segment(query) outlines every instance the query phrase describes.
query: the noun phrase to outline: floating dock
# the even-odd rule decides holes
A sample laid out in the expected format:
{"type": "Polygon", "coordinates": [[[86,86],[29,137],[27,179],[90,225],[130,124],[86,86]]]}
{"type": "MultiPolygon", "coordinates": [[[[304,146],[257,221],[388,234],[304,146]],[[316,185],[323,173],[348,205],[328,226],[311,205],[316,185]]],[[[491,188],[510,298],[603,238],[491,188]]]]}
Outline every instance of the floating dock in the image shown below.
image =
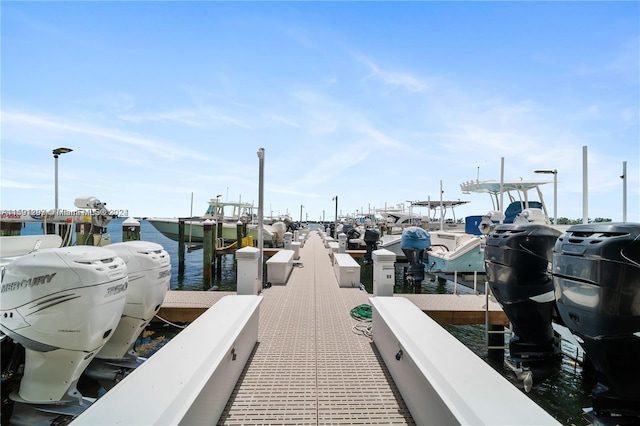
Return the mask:
{"type": "MultiPolygon", "coordinates": [[[[350,312],[354,307],[369,303],[370,294],[358,288],[340,288],[333,270],[329,253],[316,233],[311,233],[300,251],[300,256],[286,284],[272,286],[262,292],[263,299],[259,313],[258,342],[219,420],[220,425],[258,425],[393,424],[416,424],[371,339],[354,331],[354,327],[363,324],[351,317],[350,312]]],[[[463,295],[426,295],[402,294],[441,324],[485,323],[487,316],[492,324],[508,325],[508,320],[498,305],[490,300],[487,312],[485,296],[463,295]]],[[[224,296],[236,292],[192,291],[170,291],[157,316],[172,322],[191,322],[224,296]]]]}

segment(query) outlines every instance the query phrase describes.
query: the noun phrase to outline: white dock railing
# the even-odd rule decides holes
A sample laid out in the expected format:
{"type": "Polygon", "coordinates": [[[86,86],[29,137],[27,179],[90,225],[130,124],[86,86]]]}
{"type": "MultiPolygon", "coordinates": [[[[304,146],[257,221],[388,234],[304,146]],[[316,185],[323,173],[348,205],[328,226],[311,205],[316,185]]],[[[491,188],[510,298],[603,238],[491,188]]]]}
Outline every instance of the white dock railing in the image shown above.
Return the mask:
{"type": "Polygon", "coordinates": [[[72,425],[201,425],[217,423],[254,348],[258,337],[259,306],[263,296],[243,295],[231,295],[222,298],[160,350],[98,400],[73,421],[72,425]]]}
{"type": "Polygon", "coordinates": [[[370,301],[372,308],[372,326],[374,343],[407,405],[416,424],[425,425],[459,424],[490,425],[542,425],[559,424],[555,419],[532,401],[523,393],[407,299],[400,297],[371,297],[370,301]]]}

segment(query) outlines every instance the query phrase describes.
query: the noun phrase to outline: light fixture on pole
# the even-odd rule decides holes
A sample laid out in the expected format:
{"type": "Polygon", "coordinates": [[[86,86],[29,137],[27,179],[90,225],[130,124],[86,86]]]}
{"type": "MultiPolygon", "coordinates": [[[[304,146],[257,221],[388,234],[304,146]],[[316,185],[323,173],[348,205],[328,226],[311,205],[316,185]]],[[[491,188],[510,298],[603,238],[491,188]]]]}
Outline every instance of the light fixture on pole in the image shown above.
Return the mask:
{"type": "Polygon", "coordinates": [[[58,159],[59,155],[74,151],[69,148],[60,147],[62,148],[57,148],[53,150],[55,173],[55,201],[54,199],[56,213],[57,215],[58,205],[58,159]]]}
{"type": "Polygon", "coordinates": [[[219,221],[223,220],[223,214],[221,214],[219,203],[219,200],[222,195],[223,194],[220,194],[216,196],[216,213],[215,218],[218,222],[219,221]]]}
{"type": "Polygon", "coordinates": [[[557,226],[557,175],[558,173],[556,169],[552,170],[536,170],[535,173],[540,174],[553,174],[554,176],[554,211],[553,224],[557,226]]]}

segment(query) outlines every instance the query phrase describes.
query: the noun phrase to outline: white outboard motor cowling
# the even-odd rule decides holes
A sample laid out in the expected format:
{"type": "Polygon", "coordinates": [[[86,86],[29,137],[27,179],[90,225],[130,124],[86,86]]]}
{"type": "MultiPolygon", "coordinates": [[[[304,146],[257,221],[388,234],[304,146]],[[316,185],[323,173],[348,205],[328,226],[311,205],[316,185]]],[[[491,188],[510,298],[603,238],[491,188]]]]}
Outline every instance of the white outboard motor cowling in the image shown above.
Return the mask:
{"type": "Polygon", "coordinates": [[[86,371],[88,376],[99,381],[104,388],[108,390],[140,363],[133,347],[137,338],[159,310],[170,285],[171,271],[170,256],[159,243],[140,241],[129,241],[129,242],[110,244],[109,249],[115,251],[124,261],[127,267],[129,284],[124,309],[120,321],[111,338],[98,353],[86,371]]]}
{"type": "Polygon", "coordinates": [[[82,395],[76,390],[76,383],[85,368],[113,334],[123,312],[128,285],[126,264],[114,251],[104,248],[88,246],[75,246],[37,251],[17,258],[2,270],[0,313],[0,323],[2,331],[25,348],[25,367],[19,390],[12,398],[16,402],[59,405],[69,402],[82,402],[82,395]]]}

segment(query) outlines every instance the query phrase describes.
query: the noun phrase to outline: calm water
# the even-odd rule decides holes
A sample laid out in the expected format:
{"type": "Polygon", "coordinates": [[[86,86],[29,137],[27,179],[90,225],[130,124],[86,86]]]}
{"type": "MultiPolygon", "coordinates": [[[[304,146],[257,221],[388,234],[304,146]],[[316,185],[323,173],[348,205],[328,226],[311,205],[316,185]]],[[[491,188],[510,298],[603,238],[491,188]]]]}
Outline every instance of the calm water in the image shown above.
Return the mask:
{"type": "MultiPolygon", "coordinates": [[[[557,374],[536,385],[527,395],[564,425],[585,425],[590,424],[583,418],[582,409],[591,405],[588,393],[582,389],[581,368],[576,366],[568,360],[564,360],[557,374]]],[[[183,277],[178,276],[178,260],[177,243],[163,236],[148,221],[141,221],[141,240],[160,243],[171,256],[172,268],[171,289],[176,290],[202,290],[203,250],[195,250],[185,254],[185,272],[183,277]]],[[[480,357],[491,364],[486,347],[484,325],[469,325],[467,326],[446,326],[447,330],[480,357]]],[[[234,255],[224,255],[221,259],[220,275],[215,277],[213,284],[223,291],[236,291],[236,273],[234,255]]],[[[423,281],[421,289],[422,294],[453,293],[453,284],[432,281],[428,278],[423,281]]],[[[397,264],[395,293],[414,293],[414,288],[403,285],[403,264],[397,264]]],[[[115,219],[110,222],[108,229],[112,242],[120,242],[122,238],[122,219],[115,219]]],[[[372,294],[372,266],[362,265],[361,272],[361,280],[368,292],[372,294]]],[[[40,234],[41,230],[39,224],[27,224],[22,234],[40,234]]],[[[152,337],[146,337],[140,342],[151,347],[151,352],[162,346],[162,342],[155,344],[152,337]]],[[[508,371],[500,363],[491,366],[509,379],[508,371]]],[[[457,285],[458,293],[471,293],[472,290],[457,285]]]]}
{"type": "MultiPolygon", "coordinates": [[[[185,271],[182,277],[178,277],[178,243],[166,237],[155,229],[147,220],[141,220],[141,240],[153,242],[161,244],[170,256],[172,268],[171,290],[203,290],[203,250],[186,251],[185,256],[185,271]]],[[[222,265],[220,277],[214,274],[213,285],[218,286],[221,291],[236,291],[234,256],[230,254],[221,256],[222,265]]],[[[106,227],[112,243],[122,242],[122,223],[124,219],[119,218],[111,221],[106,227]]],[[[22,231],[22,235],[42,234],[41,224],[35,223],[27,223],[22,231]]]]}

